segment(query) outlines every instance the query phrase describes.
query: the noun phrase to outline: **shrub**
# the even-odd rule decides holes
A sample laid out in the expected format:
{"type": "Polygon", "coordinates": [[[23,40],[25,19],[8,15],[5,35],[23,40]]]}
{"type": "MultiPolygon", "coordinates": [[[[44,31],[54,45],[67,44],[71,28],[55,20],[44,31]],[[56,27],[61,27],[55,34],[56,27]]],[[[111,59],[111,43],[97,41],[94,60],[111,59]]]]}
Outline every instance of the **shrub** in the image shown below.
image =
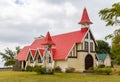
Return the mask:
{"type": "Polygon", "coordinates": [[[22,70],[21,68],[21,71],[25,71],[24,67],[22,70]]]}
{"type": "Polygon", "coordinates": [[[34,66],[33,70],[36,72],[40,70],[41,68],[41,66],[36,66],[38,65],[34,66]]]}
{"type": "Polygon", "coordinates": [[[46,72],[46,68],[45,67],[41,67],[39,71],[41,74],[45,74],[46,72]]]}
{"type": "Polygon", "coordinates": [[[73,73],[75,70],[75,68],[70,67],[68,68],[67,68],[65,72],[68,73],[73,73]]]}
{"type": "Polygon", "coordinates": [[[38,73],[39,74],[45,74],[46,73],[46,69],[41,66],[34,66],[34,71],[38,73]]]}
{"type": "Polygon", "coordinates": [[[120,75],[120,71],[119,70],[118,75],[120,75]]]}
{"type": "Polygon", "coordinates": [[[110,75],[112,73],[112,69],[110,68],[97,68],[95,72],[98,74],[103,74],[110,75]]]}
{"type": "Polygon", "coordinates": [[[94,73],[94,69],[95,68],[91,67],[87,70],[85,71],[88,73],[94,73]]]}
{"type": "Polygon", "coordinates": [[[104,68],[106,66],[103,64],[99,65],[98,64],[98,68],[104,68]]]}
{"type": "Polygon", "coordinates": [[[120,69],[117,70],[118,75],[120,75],[120,69]]]}
{"type": "Polygon", "coordinates": [[[62,72],[62,69],[58,66],[53,70],[56,72],[62,72]]]}
{"type": "Polygon", "coordinates": [[[26,71],[33,71],[33,67],[28,65],[26,68],[26,71]]]}

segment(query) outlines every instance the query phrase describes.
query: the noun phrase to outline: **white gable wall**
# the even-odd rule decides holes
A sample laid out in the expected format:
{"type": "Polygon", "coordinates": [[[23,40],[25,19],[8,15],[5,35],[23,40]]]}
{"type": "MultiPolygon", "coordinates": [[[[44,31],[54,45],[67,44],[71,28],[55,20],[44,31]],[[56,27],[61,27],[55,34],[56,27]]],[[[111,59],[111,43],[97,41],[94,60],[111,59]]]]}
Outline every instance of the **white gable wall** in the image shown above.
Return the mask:
{"type": "Polygon", "coordinates": [[[109,55],[107,55],[106,59],[104,61],[104,65],[107,66],[111,66],[111,59],[109,55]]]}

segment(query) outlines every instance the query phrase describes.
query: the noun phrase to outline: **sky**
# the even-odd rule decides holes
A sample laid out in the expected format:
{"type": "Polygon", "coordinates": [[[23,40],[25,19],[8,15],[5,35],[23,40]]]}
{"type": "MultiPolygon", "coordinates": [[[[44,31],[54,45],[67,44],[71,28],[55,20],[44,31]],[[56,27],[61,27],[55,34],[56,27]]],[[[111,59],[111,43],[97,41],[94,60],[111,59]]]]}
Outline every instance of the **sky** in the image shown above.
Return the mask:
{"type": "MultiPolygon", "coordinates": [[[[48,31],[49,31],[51,35],[61,34],[64,33],[79,30],[81,29],[81,25],[78,24],[81,18],[83,10],[86,6],[90,20],[94,23],[91,25],[90,24],[90,28],[96,40],[104,40],[104,37],[109,34],[112,33],[113,33],[114,30],[118,28],[118,26],[110,26],[106,27],[105,25],[106,23],[100,19],[98,12],[102,9],[111,7],[113,3],[120,2],[120,0],[0,0],[0,52],[4,52],[4,48],[5,50],[7,47],[13,50],[14,50],[16,46],[20,46],[22,48],[27,45],[30,45],[35,39],[35,38],[40,36],[41,35],[45,36],[48,31]]],[[[0,67],[3,67],[3,63],[1,57],[0,60],[0,67]]],[[[111,42],[109,41],[108,41],[109,43],[111,42]]]]}

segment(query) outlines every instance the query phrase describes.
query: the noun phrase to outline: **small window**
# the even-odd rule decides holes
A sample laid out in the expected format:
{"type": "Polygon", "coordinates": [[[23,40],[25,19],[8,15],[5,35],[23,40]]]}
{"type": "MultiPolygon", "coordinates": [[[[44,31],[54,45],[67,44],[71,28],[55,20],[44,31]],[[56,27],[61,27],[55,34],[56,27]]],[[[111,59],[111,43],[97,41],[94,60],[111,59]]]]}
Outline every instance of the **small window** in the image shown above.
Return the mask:
{"type": "Polygon", "coordinates": [[[49,63],[52,63],[52,59],[49,55],[49,63]]]}
{"type": "Polygon", "coordinates": [[[88,39],[88,33],[85,38],[86,39],[88,39]]]}
{"type": "Polygon", "coordinates": [[[34,62],[32,56],[30,58],[30,63],[33,63],[34,62]]]}
{"type": "Polygon", "coordinates": [[[83,43],[81,43],[81,50],[83,50],[83,43]]]}
{"type": "Polygon", "coordinates": [[[93,43],[91,41],[90,46],[90,51],[93,51],[93,43]]]}
{"type": "Polygon", "coordinates": [[[85,51],[88,51],[88,42],[85,42],[85,51]]]}
{"type": "Polygon", "coordinates": [[[42,59],[39,55],[38,59],[38,63],[42,63],[42,59]]]}

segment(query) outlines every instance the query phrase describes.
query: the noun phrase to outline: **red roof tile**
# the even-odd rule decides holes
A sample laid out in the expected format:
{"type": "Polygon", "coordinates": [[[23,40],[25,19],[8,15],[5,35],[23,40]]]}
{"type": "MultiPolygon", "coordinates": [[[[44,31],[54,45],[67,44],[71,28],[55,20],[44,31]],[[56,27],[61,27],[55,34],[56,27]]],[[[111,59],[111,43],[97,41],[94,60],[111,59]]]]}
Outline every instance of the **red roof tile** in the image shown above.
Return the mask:
{"type": "MultiPolygon", "coordinates": [[[[71,49],[75,43],[79,43],[82,42],[82,41],[84,38],[89,29],[87,28],[82,28],[81,30],[73,32],[62,34],[54,36],[52,36],[52,40],[53,40],[55,44],[56,45],[52,46],[52,50],[51,50],[53,57],[54,60],[65,60],[67,57],[71,49]]],[[[44,49],[45,51],[45,46],[41,44],[43,43],[45,38],[40,38],[38,39],[37,39],[31,44],[29,48],[32,49],[39,49],[40,52],[43,58],[44,49]]],[[[27,52],[28,52],[24,47],[23,50],[16,56],[18,56],[17,59],[21,59],[25,60],[26,59],[25,55],[25,53],[27,57],[27,52]],[[19,56],[20,55],[22,56],[19,56]],[[21,58],[22,57],[24,58],[21,58]]]]}
{"type": "Polygon", "coordinates": [[[21,53],[18,53],[15,57],[15,59],[18,59],[20,61],[28,59],[27,58],[28,53],[29,49],[29,46],[25,46],[20,52],[21,53]]]}
{"type": "Polygon", "coordinates": [[[31,49],[30,51],[33,58],[34,58],[35,54],[36,54],[36,50],[35,49],[33,50],[31,49]]]}
{"type": "Polygon", "coordinates": [[[38,49],[38,50],[42,57],[43,57],[44,49],[38,49]]]}
{"type": "Polygon", "coordinates": [[[89,18],[86,8],[84,8],[81,20],[78,24],[84,24],[85,23],[92,24],[92,23],[89,18]]]}
{"type": "Polygon", "coordinates": [[[55,45],[51,37],[49,32],[47,32],[47,34],[45,38],[43,43],[41,44],[46,45],[55,45]]]}

